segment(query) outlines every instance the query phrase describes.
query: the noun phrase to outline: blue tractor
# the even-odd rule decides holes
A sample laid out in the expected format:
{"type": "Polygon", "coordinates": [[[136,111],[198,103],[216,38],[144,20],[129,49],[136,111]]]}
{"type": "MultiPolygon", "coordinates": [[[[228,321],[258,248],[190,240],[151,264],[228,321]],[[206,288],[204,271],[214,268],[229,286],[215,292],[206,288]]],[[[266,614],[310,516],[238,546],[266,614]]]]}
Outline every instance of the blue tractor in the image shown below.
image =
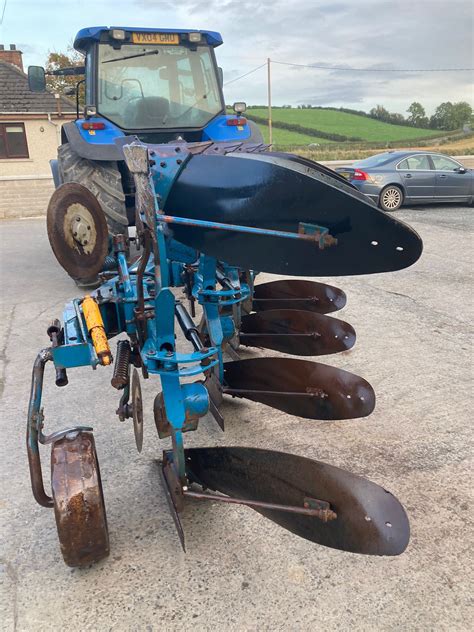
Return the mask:
{"type": "MultiPolygon", "coordinates": [[[[224,43],[218,32],[98,26],[81,29],[74,40],[74,48],[85,56],[85,65],[53,71],[57,75],[85,75],[76,87],[77,119],[63,126],[57,160],[50,161],[56,187],[69,182],[79,183],[91,191],[99,202],[106,219],[110,236],[127,232],[127,227],[135,224],[135,192],[133,179],[125,163],[121,147],[131,135],[145,143],[204,142],[222,142],[263,146],[263,139],[257,124],[244,118],[245,103],[234,103],[234,114],[227,114],[223,92],[223,73],[217,64],[214,49],[224,43]],[[85,83],[85,105],[83,113],[79,112],[78,90],[85,83]]],[[[76,204],[72,210],[61,203],[48,211],[48,232],[52,247],[60,263],[80,285],[93,284],[97,279],[94,269],[99,267],[99,254],[94,252],[95,228],[91,220],[91,210],[84,204],[76,204]],[[71,258],[77,259],[80,253],[80,265],[72,265],[71,258]]],[[[33,65],[29,70],[30,90],[45,91],[45,70],[33,65]]]]}

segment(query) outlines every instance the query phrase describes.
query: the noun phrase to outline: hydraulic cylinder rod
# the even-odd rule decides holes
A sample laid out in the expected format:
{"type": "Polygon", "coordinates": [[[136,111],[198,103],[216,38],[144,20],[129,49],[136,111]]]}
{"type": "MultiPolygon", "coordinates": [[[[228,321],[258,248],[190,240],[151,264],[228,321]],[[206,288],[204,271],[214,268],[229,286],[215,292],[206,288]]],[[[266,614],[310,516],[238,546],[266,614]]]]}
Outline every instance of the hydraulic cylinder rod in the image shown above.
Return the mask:
{"type": "Polygon", "coordinates": [[[201,340],[196,326],[185,306],[181,303],[176,303],[175,308],[175,313],[180,326],[187,340],[189,340],[193,345],[196,351],[201,350],[204,346],[201,340]]]}
{"type": "Polygon", "coordinates": [[[112,362],[112,356],[105,331],[104,325],[98,304],[91,296],[87,295],[82,302],[82,309],[88,330],[92,339],[93,346],[102,365],[110,365],[112,362]]]}

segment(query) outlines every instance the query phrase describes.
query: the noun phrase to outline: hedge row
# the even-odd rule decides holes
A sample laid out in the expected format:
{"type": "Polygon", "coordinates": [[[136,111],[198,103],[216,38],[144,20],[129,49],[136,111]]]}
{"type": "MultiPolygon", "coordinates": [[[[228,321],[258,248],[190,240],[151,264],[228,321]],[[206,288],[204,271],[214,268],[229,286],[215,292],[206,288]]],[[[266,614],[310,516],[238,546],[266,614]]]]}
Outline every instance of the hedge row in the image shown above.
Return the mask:
{"type": "MultiPolygon", "coordinates": [[[[322,138],[328,140],[344,142],[351,141],[353,142],[362,141],[363,139],[359,137],[351,137],[339,134],[325,132],[312,128],[305,127],[298,124],[294,124],[281,121],[272,121],[272,127],[282,129],[304,134],[318,138],[322,138]]],[[[247,110],[245,115],[249,119],[264,125],[268,125],[268,120],[262,117],[256,116],[247,110]]]]}

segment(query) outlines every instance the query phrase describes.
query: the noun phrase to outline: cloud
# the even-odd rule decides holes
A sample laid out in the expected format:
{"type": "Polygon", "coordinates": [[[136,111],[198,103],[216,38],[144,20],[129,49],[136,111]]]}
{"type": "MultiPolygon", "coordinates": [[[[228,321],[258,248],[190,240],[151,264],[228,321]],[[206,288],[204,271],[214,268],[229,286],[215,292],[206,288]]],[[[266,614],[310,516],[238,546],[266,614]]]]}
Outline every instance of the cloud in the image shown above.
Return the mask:
{"type": "MultiPolygon", "coordinates": [[[[473,17],[472,0],[361,0],[348,2],[341,0],[180,0],[95,0],[92,19],[88,0],[65,1],[58,12],[54,0],[20,0],[11,0],[0,42],[25,42],[29,48],[25,52],[25,63],[44,63],[48,49],[64,50],[76,31],[92,22],[96,24],[193,28],[215,30],[222,33],[225,43],[215,51],[227,81],[240,76],[271,58],[276,61],[323,65],[329,70],[318,70],[272,64],[272,90],[274,103],[313,103],[369,109],[379,102],[392,111],[404,112],[412,100],[420,100],[430,112],[442,101],[472,100],[472,72],[424,73],[334,71],[330,67],[399,69],[452,68],[473,66],[473,17]]],[[[266,72],[264,68],[226,87],[226,101],[230,102],[244,99],[249,103],[266,103],[266,72]]]]}
{"type": "MultiPolygon", "coordinates": [[[[414,98],[423,98],[427,109],[432,111],[442,100],[472,100],[472,75],[467,72],[446,73],[392,72],[397,69],[458,68],[472,65],[473,10],[470,0],[403,0],[397,3],[390,0],[359,0],[355,2],[333,2],[310,0],[235,1],[209,0],[180,0],[178,16],[185,20],[193,19],[194,27],[220,30],[226,43],[216,51],[227,81],[242,74],[269,58],[278,61],[349,69],[343,73],[272,64],[272,90],[274,103],[306,103],[372,107],[378,102],[395,111],[404,112],[414,98]],[[390,69],[387,73],[349,71],[350,68],[390,69]]],[[[226,101],[245,99],[250,103],[261,103],[266,101],[266,78],[264,69],[227,86],[226,101]]],[[[150,12],[163,3],[147,0],[146,4],[150,12]]]]}

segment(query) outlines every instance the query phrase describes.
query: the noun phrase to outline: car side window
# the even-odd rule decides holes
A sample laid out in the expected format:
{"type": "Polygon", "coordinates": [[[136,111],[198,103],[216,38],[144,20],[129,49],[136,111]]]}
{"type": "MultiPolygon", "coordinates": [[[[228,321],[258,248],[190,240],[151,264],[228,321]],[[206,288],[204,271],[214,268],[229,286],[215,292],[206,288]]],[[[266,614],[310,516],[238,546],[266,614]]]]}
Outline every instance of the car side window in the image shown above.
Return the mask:
{"type": "Polygon", "coordinates": [[[434,164],[436,170],[451,171],[458,169],[460,165],[452,159],[445,156],[437,155],[432,155],[431,157],[434,164]]]}
{"type": "Polygon", "coordinates": [[[415,155],[407,158],[398,164],[398,169],[405,170],[430,170],[431,166],[427,155],[415,155]]]}

